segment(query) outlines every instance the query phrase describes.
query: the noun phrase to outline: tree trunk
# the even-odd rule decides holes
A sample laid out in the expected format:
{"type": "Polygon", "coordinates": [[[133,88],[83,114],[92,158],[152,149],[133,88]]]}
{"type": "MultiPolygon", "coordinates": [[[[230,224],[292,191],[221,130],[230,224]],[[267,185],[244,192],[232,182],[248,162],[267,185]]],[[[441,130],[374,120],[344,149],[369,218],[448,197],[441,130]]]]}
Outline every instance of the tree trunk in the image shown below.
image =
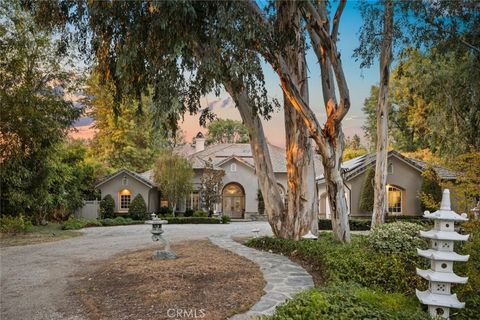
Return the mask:
{"type": "Polygon", "coordinates": [[[388,141],[388,95],[389,87],[390,67],[392,58],[393,2],[389,0],[385,2],[384,9],[384,26],[382,48],[380,62],[380,84],[377,108],[377,131],[376,160],[374,190],[374,202],[371,227],[375,227],[384,223],[385,213],[387,212],[386,185],[387,173],[388,141]]]}
{"type": "Polygon", "coordinates": [[[248,131],[252,153],[254,160],[256,173],[261,191],[263,196],[265,207],[265,211],[270,225],[275,236],[284,237],[283,227],[284,205],[278,189],[272,165],[267,142],[264,133],[262,124],[259,116],[253,113],[253,109],[248,98],[247,94],[243,91],[236,88],[230,83],[225,82],[224,85],[226,90],[235,102],[242,118],[244,124],[248,131]]]}
{"type": "MultiPolygon", "coordinates": [[[[282,230],[284,237],[298,240],[309,231],[315,234],[318,232],[318,199],[316,183],[313,152],[307,129],[301,117],[284,94],[284,112],[285,122],[288,189],[288,199],[287,212],[282,230]]],[[[279,29],[286,32],[292,27],[296,37],[295,45],[290,45],[285,48],[285,60],[292,72],[292,80],[300,93],[304,101],[309,102],[308,82],[304,50],[295,49],[297,45],[301,45],[303,41],[302,32],[300,25],[300,13],[297,9],[297,3],[288,1],[280,1],[278,5],[278,21],[279,29]]]]}
{"type": "Polygon", "coordinates": [[[172,216],[175,217],[176,209],[176,203],[172,203],[172,216]]]}

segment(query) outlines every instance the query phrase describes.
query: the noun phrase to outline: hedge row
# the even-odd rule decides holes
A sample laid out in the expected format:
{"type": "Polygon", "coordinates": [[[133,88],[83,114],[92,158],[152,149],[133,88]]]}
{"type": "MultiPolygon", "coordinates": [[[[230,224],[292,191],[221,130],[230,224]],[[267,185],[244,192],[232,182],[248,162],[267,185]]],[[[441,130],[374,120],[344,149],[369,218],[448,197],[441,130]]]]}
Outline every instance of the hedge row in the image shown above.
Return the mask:
{"type": "Polygon", "coordinates": [[[169,224],[220,224],[221,220],[217,218],[207,217],[167,217],[161,219],[167,220],[169,224]]]}
{"type": "MultiPolygon", "coordinates": [[[[389,223],[397,221],[401,221],[414,223],[424,225],[428,225],[432,224],[432,222],[420,216],[400,216],[396,217],[386,217],[386,223],[389,223]]],[[[371,218],[354,218],[349,220],[350,230],[355,231],[363,231],[370,230],[371,222],[371,218]]],[[[319,219],[319,230],[332,230],[331,219],[319,219]]]]}

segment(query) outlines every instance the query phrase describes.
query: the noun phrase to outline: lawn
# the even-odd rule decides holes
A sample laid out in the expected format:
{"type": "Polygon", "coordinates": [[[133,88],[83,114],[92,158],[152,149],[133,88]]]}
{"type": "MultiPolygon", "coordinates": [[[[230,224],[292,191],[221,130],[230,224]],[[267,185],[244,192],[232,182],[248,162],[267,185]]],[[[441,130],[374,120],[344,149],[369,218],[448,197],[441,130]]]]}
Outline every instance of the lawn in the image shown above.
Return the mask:
{"type": "Polygon", "coordinates": [[[32,226],[27,232],[21,233],[12,234],[8,233],[0,233],[0,247],[19,246],[24,245],[41,243],[54,241],[66,239],[82,235],[82,232],[78,231],[68,230],[63,230],[61,224],[57,223],[50,223],[45,226],[32,226]]]}

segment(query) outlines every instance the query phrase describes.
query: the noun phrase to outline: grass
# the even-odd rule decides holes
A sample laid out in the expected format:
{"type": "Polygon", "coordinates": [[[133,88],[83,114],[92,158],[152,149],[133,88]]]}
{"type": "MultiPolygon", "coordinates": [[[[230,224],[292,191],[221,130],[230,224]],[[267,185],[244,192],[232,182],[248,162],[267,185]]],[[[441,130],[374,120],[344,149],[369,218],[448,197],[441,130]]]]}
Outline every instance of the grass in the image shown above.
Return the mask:
{"type": "Polygon", "coordinates": [[[25,233],[12,234],[8,234],[0,233],[0,247],[20,246],[25,245],[49,242],[67,239],[70,238],[82,235],[82,233],[78,231],[68,230],[62,230],[62,225],[58,223],[50,223],[45,226],[33,226],[31,230],[25,233]]]}

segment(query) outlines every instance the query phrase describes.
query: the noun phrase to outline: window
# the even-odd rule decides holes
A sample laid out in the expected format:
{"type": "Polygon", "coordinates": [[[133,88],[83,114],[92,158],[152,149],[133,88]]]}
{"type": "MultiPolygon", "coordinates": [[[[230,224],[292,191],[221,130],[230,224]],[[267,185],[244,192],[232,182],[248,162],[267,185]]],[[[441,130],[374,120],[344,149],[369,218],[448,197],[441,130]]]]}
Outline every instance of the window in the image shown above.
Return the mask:
{"type": "Polygon", "coordinates": [[[387,170],[388,174],[393,174],[393,165],[392,163],[388,163],[388,168],[387,170]]]}
{"type": "Polygon", "coordinates": [[[128,179],[125,175],[122,179],[122,184],[123,186],[127,186],[128,184],[128,179]]]}
{"type": "Polygon", "coordinates": [[[402,190],[393,186],[387,186],[388,208],[388,212],[391,213],[401,213],[402,211],[402,190]]]}
{"type": "Polygon", "coordinates": [[[236,170],[237,168],[235,163],[233,163],[232,165],[231,163],[230,170],[232,172],[236,172],[236,170]]]}
{"type": "Polygon", "coordinates": [[[131,199],[131,193],[129,190],[125,189],[119,193],[120,211],[124,211],[128,210],[130,205],[131,199]]]}
{"type": "Polygon", "coordinates": [[[200,195],[198,191],[193,191],[187,198],[186,205],[186,209],[189,209],[198,210],[200,206],[200,195]]]}

